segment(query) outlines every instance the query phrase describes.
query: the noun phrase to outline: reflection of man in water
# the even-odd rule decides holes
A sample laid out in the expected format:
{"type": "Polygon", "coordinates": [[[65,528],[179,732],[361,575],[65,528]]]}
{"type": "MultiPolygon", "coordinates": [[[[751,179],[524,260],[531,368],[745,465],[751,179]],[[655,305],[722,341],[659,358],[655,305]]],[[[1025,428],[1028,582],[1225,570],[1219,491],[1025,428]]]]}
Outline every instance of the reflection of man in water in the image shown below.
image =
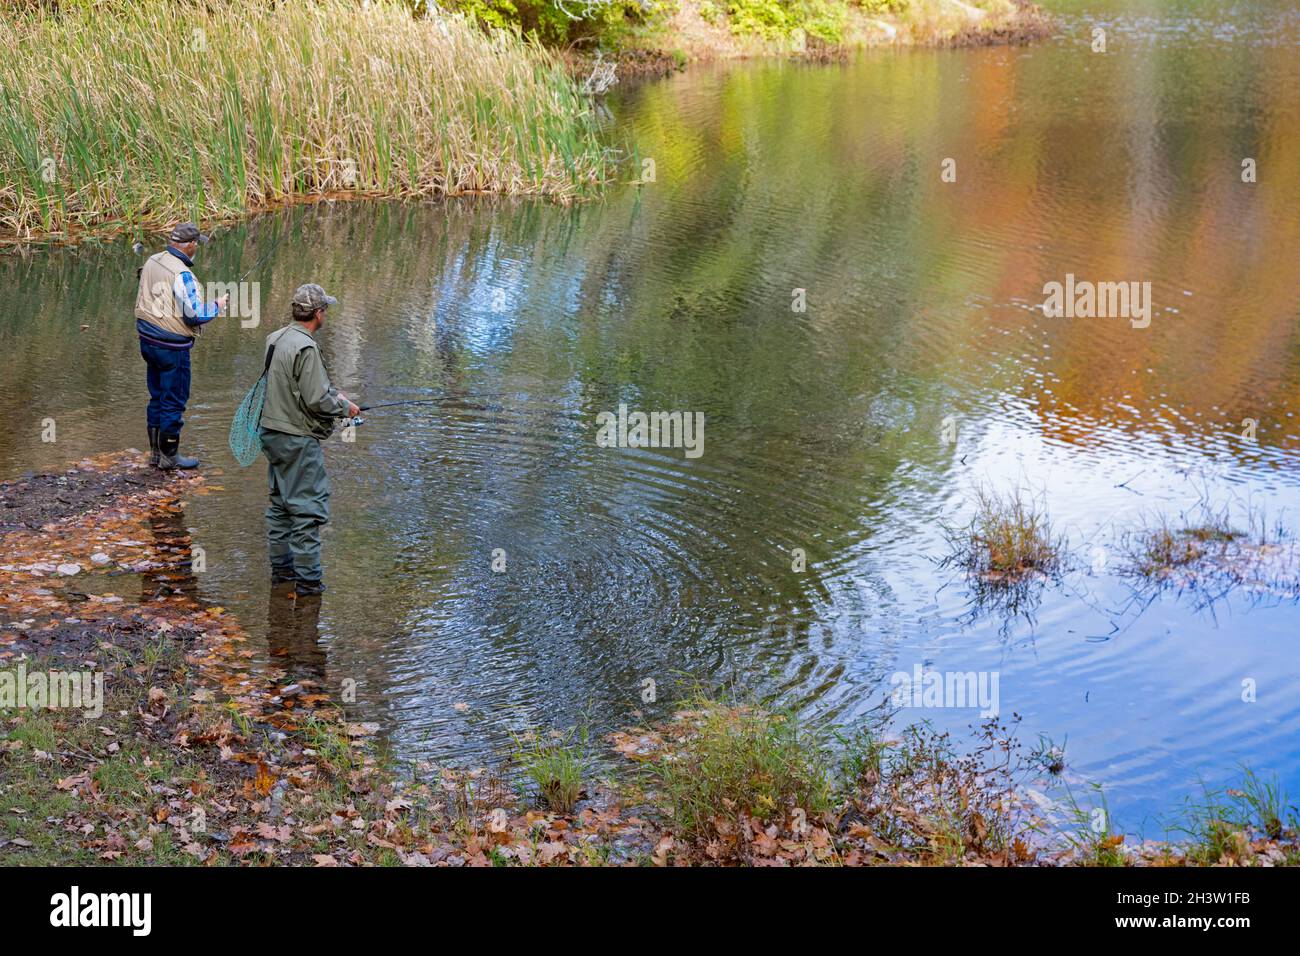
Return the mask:
{"type": "Polygon", "coordinates": [[[268,601],[267,628],[269,652],[272,668],[280,672],[276,679],[285,684],[299,683],[315,685],[314,690],[325,687],[326,653],[319,640],[320,595],[303,595],[295,600],[292,588],[272,587],[268,601]]]}
{"type": "Polygon", "coordinates": [[[148,519],[153,539],[153,548],[148,560],[152,566],[141,575],[141,601],[146,602],[176,595],[184,595],[192,599],[197,598],[198,586],[193,571],[192,538],[185,524],[183,508],[167,508],[151,512],[148,519]]]}

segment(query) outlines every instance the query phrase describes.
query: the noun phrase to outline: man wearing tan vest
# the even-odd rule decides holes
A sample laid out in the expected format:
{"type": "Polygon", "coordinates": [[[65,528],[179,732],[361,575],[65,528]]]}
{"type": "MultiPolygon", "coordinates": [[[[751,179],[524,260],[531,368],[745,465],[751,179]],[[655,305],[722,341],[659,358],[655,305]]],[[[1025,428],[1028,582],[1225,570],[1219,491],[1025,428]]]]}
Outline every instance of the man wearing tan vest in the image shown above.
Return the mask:
{"type": "Polygon", "coordinates": [[[199,461],[179,454],[179,438],[190,388],[190,351],[204,324],[217,316],[226,303],[226,296],[207,304],[202,299],[199,284],[192,271],[192,261],[199,245],[209,240],[193,223],[183,223],[172,229],[167,249],[149,258],[141,270],[135,315],[142,356],[147,365],[147,382],[150,395],[147,412],[151,465],[167,470],[196,468],[199,461]]]}

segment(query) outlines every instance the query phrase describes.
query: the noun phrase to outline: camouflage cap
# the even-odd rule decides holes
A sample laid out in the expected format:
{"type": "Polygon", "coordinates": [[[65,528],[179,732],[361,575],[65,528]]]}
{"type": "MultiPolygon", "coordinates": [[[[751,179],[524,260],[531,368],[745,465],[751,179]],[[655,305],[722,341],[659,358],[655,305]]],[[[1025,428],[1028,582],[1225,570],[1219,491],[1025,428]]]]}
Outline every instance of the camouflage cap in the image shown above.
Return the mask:
{"type": "Polygon", "coordinates": [[[326,308],[337,303],[337,299],[328,295],[320,285],[313,283],[300,285],[295,291],[292,298],[292,311],[295,317],[308,317],[318,310],[326,308]]]}
{"type": "Polygon", "coordinates": [[[194,223],[182,223],[175,226],[170,233],[169,241],[182,243],[195,242],[202,244],[209,242],[209,236],[201,232],[194,223]]]}

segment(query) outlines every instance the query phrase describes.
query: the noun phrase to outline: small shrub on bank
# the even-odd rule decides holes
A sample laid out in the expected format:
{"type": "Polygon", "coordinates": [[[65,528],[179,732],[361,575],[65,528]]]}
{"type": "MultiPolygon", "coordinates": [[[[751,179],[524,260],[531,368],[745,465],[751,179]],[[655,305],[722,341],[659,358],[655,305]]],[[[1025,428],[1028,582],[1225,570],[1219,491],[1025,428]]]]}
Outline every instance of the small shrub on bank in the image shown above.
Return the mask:
{"type": "Polygon", "coordinates": [[[844,42],[848,25],[847,6],[837,0],[809,0],[800,5],[801,26],[809,37],[828,45],[836,45],[844,42]]]}
{"type": "Polygon", "coordinates": [[[793,716],[699,698],[666,729],[664,744],[648,767],[652,785],[649,792],[669,832],[683,842],[682,854],[695,862],[743,863],[762,858],[802,863],[837,861],[851,865],[902,861],[944,864],[978,861],[1003,864],[1030,862],[1035,857],[1027,838],[1035,823],[1017,789],[1029,769],[1009,727],[993,719],[980,727],[970,748],[959,752],[948,736],[924,724],[904,729],[896,739],[885,739],[875,724],[835,733],[834,755],[822,736],[800,725],[793,716]]]}
{"type": "Polygon", "coordinates": [[[923,723],[904,729],[898,740],[865,750],[869,757],[858,764],[865,769],[852,784],[845,819],[858,819],[857,832],[869,838],[867,842],[930,863],[953,864],[972,859],[995,859],[1001,862],[1022,862],[1033,858],[1026,839],[1034,824],[1024,807],[1019,790],[1028,769],[1011,728],[994,719],[982,724],[969,749],[959,753],[949,735],[923,723]]]}

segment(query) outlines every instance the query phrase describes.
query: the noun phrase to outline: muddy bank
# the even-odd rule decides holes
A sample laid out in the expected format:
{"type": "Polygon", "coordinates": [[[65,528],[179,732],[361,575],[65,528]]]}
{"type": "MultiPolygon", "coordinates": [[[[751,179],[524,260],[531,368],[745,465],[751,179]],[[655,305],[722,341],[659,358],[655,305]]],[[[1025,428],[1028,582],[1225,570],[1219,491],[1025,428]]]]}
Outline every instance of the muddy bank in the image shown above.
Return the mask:
{"type": "MultiPolygon", "coordinates": [[[[101,462],[88,459],[60,474],[34,474],[0,483],[0,535],[18,530],[38,531],[46,524],[106,509],[119,497],[165,488],[167,480],[161,471],[150,468],[105,469],[101,462]]],[[[139,451],[131,449],[126,454],[139,456],[139,451]]]]}

